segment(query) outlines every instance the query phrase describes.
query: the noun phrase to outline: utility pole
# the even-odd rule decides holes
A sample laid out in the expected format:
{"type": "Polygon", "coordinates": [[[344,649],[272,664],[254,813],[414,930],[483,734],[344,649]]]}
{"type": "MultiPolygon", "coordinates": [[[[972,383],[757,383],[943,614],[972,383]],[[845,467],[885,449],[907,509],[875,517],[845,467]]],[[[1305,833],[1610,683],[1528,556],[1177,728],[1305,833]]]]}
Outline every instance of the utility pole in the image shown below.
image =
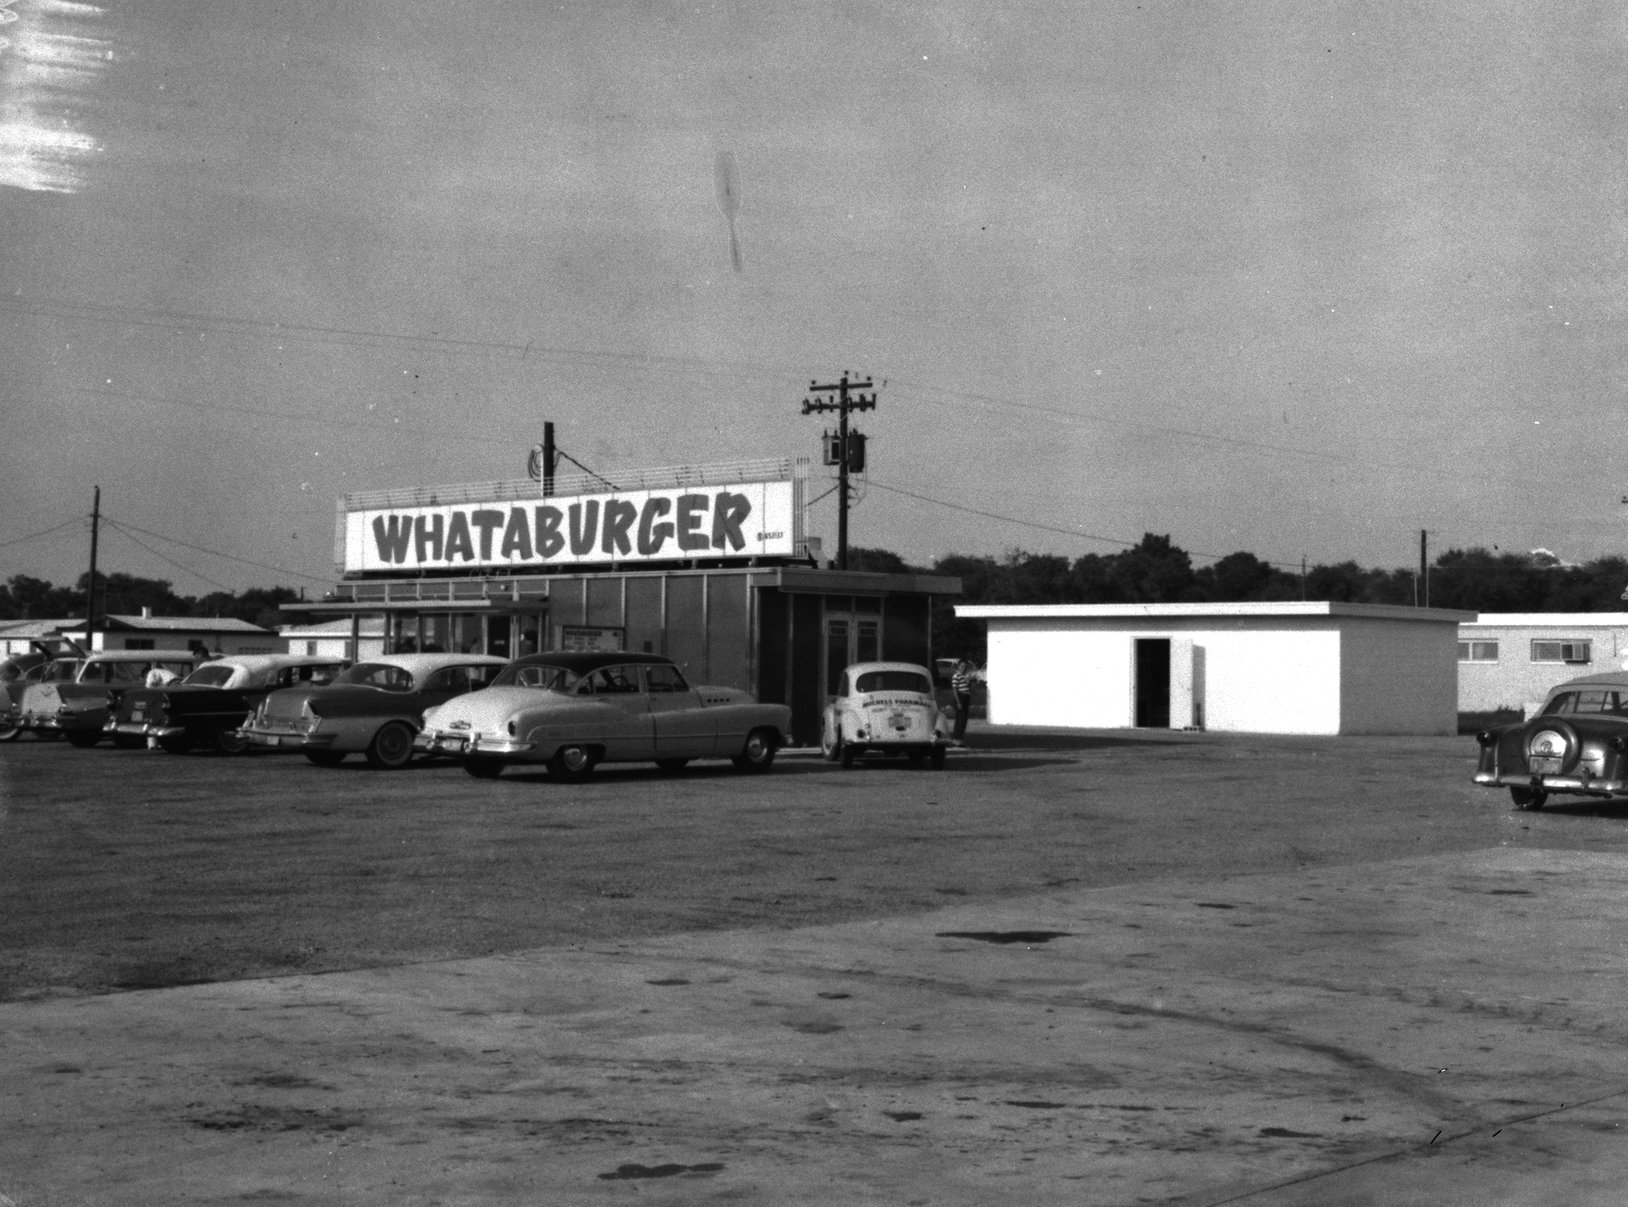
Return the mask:
{"type": "Polygon", "coordinates": [[[1429,608],[1429,586],[1427,552],[1427,530],[1420,529],[1420,561],[1419,580],[1421,585],[1422,601],[1422,606],[1429,608]]]}
{"type": "Polygon", "coordinates": [[[542,443],[533,447],[528,460],[528,473],[533,479],[540,480],[542,497],[551,497],[554,492],[554,478],[558,457],[554,434],[554,424],[547,420],[544,425],[544,438],[542,443]]]}
{"type": "Polygon", "coordinates": [[[826,456],[827,464],[835,463],[838,468],[839,484],[838,569],[847,570],[847,544],[850,470],[862,470],[864,465],[864,437],[856,432],[850,437],[848,418],[850,412],[872,410],[877,403],[874,392],[868,396],[851,392],[874,388],[874,382],[851,380],[846,370],[838,382],[824,385],[810,381],[810,392],[817,394],[836,394],[836,401],[823,398],[804,398],[802,405],[802,414],[834,411],[838,413],[838,430],[833,451],[826,456]]]}
{"type": "Polygon", "coordinates": [[[90,560],[86,607],[86,651],[94,650],[95,614],[95,597],[96,593],[100,490],[99,485],[94,489],[90,553],[90,560]]]}

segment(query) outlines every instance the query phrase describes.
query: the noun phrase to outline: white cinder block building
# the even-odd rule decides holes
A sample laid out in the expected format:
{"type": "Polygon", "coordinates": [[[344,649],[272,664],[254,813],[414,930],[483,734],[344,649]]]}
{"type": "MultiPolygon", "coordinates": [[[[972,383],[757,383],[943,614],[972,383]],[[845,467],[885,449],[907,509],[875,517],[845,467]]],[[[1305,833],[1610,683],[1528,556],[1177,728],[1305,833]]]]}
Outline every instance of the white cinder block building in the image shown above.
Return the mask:
{"type": "Polygon", "coordinates": [[[1522,710],[1541,701],[1550,687],[1576,676],[1620,669],[1628,652],[1628,612],[1591,613],[1486,613],[1459,626],[1458,668],[1460,708],[1465,711],[1485,711],[1506,708],[1522,710]]]}
{"type": "Polygon", "coordinates": [[[360,661],[381,656],[385,650],[385,623],[382,617],[335,620],[305,625],[282,625],[277,632],[286,643],[286,651],[292,654],[355,659],[360,661]]]}
{"type": "Polygon", "coordinates": [[[1456,649],[1458,627],[1476,614],[1435,609],[1319,602],[1271,603],[1128,605],[957,606],[956,615],[988,623],[989,721],[994,724],[1108,728],[1139,727],[1296,734],[1454,734],[1457,728],[1458,688],[1456,649]]]}

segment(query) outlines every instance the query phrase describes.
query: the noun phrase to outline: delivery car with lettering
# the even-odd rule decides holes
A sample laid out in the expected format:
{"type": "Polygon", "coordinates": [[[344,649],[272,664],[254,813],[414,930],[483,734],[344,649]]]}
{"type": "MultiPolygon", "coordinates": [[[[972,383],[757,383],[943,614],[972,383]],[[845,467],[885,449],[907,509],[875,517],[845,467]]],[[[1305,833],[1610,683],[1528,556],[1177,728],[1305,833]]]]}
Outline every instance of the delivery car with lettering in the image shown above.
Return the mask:
{"type": "Polygon", "coordinates": [[[950,742],[949,726],[937,702],[932,673],[924,666],[910,663],[877,661],[852,664],[843,671],[836,694],[823,710],[821,748],[825,758],[851,768],[858,757],[868,754],[902,754],[915,764],[928,759],[934,769],[942,769],[950,742]]]}
{"type": "Polygon", "coordinates": [[[609,651],[545,653],[519,658],[485,690],[427,711],[415,747],[427,753],[460,756],[469,774],[489,779],[513,763],[542,764],[558,780],[581,780],[603,762],[653,762],[662,770],[677,771],[693,759],[728,759],[742,772],[766,772],[787,740],[791,713],[786,705],[757,703],[747,692],[732,687],[691,685],[674,662],[660,655],[609,651]]]}

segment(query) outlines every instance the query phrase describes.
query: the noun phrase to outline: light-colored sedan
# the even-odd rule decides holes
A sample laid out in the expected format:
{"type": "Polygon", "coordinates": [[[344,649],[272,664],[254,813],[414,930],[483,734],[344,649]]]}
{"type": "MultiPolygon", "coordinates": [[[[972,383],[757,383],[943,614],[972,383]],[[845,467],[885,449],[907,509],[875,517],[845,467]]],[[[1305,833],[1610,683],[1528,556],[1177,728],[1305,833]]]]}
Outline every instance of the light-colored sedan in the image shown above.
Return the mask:
{"type": "Polygon", "coordinates": [[[791,710],[785,705],[756,703],[748,693],[732,687],[691,686],[675,663],[660,655],[617,652],[537,654],[518,659],[486,690],[429,710],[415,744],[421,752],[459,756],[472,776],[493,778],[509,763],[545,764],[556,779],[582,780],[601,762],[649,761],[671,772],[698,758],[729,758],[740,771],[766,772],[787,740],[791,710]]]}
{"type": "Polygon", "coordinates": [[[821,747],[824,757],[850,768],[858,757],[867,753],[904,754],[914,764],[928,759],[936,770],[942,768],[951,741],[946,720],[937,703],[932,674],[925,666],[901,662],[865,662],[849,665],[842,674],[837,694],[826,706],[822,719],[821,747]]]}
{"type": "Polygon", "coordinates": [[[340,674],[329,686],[282,689],[266,696],[239,733],[255,746],[301,750],[309,761],[320,766],[337,766],[350,753],[362,752],[372,767],[391,769],[406,765],[413,753],[414,738],[425,710],[486,686],[509,661],[504,658],[474,654],[426,653],[387,655],[356,664],[340,674]]]}

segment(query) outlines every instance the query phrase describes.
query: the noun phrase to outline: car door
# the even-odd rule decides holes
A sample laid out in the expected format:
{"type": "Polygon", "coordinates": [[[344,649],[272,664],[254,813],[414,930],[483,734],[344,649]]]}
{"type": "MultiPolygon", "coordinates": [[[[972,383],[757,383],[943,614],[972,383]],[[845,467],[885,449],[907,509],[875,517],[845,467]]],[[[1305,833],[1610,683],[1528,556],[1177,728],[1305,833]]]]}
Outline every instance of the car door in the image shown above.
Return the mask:
{"type": "Polygon", "coordinates": [[[705,757],[718,753],[719,735],[718,719],[719,710],[706,708],[675,665],[653,664],[644,667],[646,689],[653,726],[657,757],[705,757]]]}
{"type": "Polygon", "coordinates": [[[582,741],[603,746],[606,760],[636,760],[656,757],[655,731],[648,696],[644,689],[637,664],[603,666],[584,678],[576,690],[579,697],[591,697],[599,707],[594,710],[593,733],[582,733],[582,741]]]}

